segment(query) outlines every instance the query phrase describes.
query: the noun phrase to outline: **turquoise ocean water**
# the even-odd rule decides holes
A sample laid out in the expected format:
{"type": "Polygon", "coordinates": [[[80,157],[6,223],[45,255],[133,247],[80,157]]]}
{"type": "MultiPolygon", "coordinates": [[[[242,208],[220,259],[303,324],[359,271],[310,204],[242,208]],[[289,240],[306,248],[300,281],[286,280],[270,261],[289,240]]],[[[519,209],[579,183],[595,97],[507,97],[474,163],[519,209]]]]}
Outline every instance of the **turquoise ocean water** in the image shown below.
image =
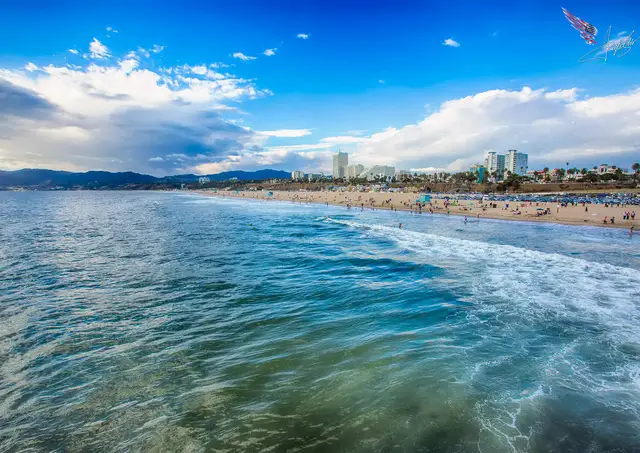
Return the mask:
{"type": "Polygon", "coordinates": [[[464,223],[462,218],[260,201],[219,199],[172,193],[103,192],[0,192],[0,452],[640,452],[640,234],[631,239],[624,230],[483,220],[464,223]]]}

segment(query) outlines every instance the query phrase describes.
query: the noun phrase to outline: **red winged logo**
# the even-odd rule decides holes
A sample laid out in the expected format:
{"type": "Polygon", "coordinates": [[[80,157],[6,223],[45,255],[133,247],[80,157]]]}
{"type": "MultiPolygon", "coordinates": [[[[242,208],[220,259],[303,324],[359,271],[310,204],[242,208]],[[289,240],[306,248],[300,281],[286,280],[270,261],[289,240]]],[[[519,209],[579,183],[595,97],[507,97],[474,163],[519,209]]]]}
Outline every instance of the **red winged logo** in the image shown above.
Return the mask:
{"type": "Polygon", "coordinates": [[[564,14],[567,19],[571,24],[580,34],[587,44],[593,45],[596,44],[595,37],[597,33],[597,28],[593,25],[587,22],[574,15],[567,10],[563,6],[562,10],[564,14]]]}

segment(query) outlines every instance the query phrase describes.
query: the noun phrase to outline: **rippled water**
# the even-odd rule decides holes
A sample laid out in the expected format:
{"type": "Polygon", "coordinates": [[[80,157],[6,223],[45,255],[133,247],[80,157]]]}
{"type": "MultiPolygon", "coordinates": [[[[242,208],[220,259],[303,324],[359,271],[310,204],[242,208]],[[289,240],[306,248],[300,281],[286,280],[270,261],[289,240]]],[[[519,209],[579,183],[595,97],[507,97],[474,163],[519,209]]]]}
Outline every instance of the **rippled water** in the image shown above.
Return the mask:
{"type": "Polygon", "coordinates": [[[0,193],[0,452],[206,452],[569,452],[640,451],[640,237],[629,238],[623,230],[480,220],[464,224],[461,218],[241,200],[211,199],[181,194],[112,192],[69,192],[61,193],[0,193]]]}

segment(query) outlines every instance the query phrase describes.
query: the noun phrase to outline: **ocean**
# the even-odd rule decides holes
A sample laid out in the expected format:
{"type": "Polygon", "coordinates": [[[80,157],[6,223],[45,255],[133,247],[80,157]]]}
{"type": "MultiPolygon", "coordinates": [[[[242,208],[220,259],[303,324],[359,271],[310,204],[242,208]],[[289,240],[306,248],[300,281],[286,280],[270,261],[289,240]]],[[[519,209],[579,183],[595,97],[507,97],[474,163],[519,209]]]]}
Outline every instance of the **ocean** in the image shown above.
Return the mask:
{"type": "Polygon", "coordinates": [[[636,452],[640,451],[640,234],[630,238],[626,230],[479,219],[443,216],[266,201],[210,198],[176,192],[0,192],[0,452],[636,452]]]}

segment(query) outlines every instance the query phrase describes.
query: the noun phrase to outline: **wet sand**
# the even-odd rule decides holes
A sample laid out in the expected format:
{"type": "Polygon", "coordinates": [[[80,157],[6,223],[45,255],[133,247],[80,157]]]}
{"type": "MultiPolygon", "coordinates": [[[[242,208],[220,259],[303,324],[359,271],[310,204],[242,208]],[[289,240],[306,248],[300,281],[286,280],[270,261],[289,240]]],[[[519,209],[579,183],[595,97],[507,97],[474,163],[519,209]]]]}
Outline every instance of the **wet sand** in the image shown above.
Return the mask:
{"type": "MultiPolygon", "coordinates": [[[[443,199],[432,198],[431,207],[434,214],[455,215],[521,221],[532,221],[556,223],[572,225],[584,225],[621,228],[628,228],[633,225],[640,235],[640,206],[617,207],[591,204],[586,206],[587,211],[583,205],[559,207],[556,203],[487,202],[473,201],[460,201],[453,205],[445,207],[443,199]],[[623,220],[624,211],[636,211],[636,220],[623,220]],[[549,208],[550,214],[536,217],[536,213],[549,208]],[[615,224],[603,223],[605,218],[615,217],[615,224]],[[498,207],[486,207],[490,203],[498,207]]],[[[273,196],[268,196],[267,192],[255,191],[246,191],[237,193],[229,191],[196,190],[199,195],[286,201],[300,203],[312,203],[329,204],[360,209],[391,209],[416,212],[425,215],[431,215],[429,203],[419,211],[414,203],[420,194],[408,193],[339,192],[303,192],[273,191],[273,196]]]]}

